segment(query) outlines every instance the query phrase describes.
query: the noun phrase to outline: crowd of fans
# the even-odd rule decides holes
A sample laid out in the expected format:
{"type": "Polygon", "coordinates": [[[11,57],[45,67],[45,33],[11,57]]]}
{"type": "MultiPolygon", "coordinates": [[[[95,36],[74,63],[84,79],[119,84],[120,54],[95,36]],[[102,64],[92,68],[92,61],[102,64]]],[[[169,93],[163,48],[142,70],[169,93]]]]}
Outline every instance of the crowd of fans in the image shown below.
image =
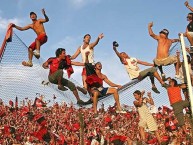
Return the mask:
{"type": "MultiPolygon", "coordinates": [[[[99,112],[97,117],[95,116],[92,108],[76,108],[72,105],[68,105],[65,103],[59,104],[55,102],[52,106],[46,107],[47,106],[38,107],[29,103],[26,105],[19,106],[11,104],[7,105],[1,100],[0,107],[0,144],[5,145],[10,145],[14,144],[21,145],[40,145],[44,144],[57,145],[76,145],[80,144],[81,136],[80,132],[81,126],[80,119],[80,115],[83,115],[83,131],[82,133],[84,145],[139,145],[143,143],[140,136],[138,122],[139,124],[139,115],[135,107],[123,107],[128,109],[126,114],[116,113],[116,106],[109,106],[107,110],[105,110],[103,105],[100,107],[99,112]]],[[[173,110],[165,106],[157,108],[157,112],[151,110],[152,113],[157,122],[158,126],[158,130],[161,140],[161,144],[166,145],[170,144],[177,145],[189,145],[191,141],[191,127],[189,121],[189,116],[186,112],[184,115],[185,119],[185,123],[186,133],[182,129],[178,127],[178,122],[174,115],[173,110]]],[[[149,128],[145,129],[147,141],[146,144],[156,145],[158,142],[154,134],[147,129],[149,128]]]]}

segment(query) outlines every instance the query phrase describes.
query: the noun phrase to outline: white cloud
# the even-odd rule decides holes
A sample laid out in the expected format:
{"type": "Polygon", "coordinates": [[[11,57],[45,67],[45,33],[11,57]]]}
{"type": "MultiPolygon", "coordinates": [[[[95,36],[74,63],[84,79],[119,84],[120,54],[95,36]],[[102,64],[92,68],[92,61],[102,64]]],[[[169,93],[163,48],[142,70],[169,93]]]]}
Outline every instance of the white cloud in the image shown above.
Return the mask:
{"type": "Polygon", "coordinates": [[[17,24],[17,25],[22,23],[24,21],[22,20],[17,18],[9,19],[4,18],[0,16],[0,30],[6,30],[9,23],[12,23],[17,24]]]}

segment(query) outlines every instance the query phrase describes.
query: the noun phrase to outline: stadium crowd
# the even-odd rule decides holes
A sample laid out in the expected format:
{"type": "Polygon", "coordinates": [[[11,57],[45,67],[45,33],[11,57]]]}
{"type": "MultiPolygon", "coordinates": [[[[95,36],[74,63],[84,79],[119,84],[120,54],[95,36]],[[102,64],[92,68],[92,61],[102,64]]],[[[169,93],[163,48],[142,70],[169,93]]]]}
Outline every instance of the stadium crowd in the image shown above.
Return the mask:
{"type": "MultiPolygon", "coordinates": [[[[138,145],[143,144],[140,135],[138,123],[139,123],[139,115],[135,107],[122,106],[127,109],[126,113],[116,113],[116,106],[109,106],[106,111],[103,104],[99,109],[98,117],[94,116],[93,108],[88,108],[82,107],[77,109],[71,104],[62,103],[62,104],[55,103],[51,106],[47,107],[44,105],[37,105],[38,103],[32,105],[29,100],[27,105],[18,106],[17,103],[10,102],[7,106],[1,99],[0,110],[0,144],[5,145],[13,145],[11,144],[20,145],[22,144],[27,145],[41,145],[45,144],[56,145],[79,145],[81,136],[80,133],[81,125],[79,115],[82,114],[84,119],[83,132],[83,139],[84,145],[138,145]]],[[[149,108],[158,125],[158,130],[161,140],[161,144],[166,145],[170,144],[177,145],[189,145],[191,141],[191,127],[188,120],[189,118],[187,113],[184,114],[186,133],[180,128],[178,128],[178,122],[174,115],[174,111],[166,106],[163,106],[158,108],[156,112],[149,108]]],[[[157,145],[158,142],[154,134],[146,128],[145,130],[145,135],[147,140],[145,144],[157,145]]]]}

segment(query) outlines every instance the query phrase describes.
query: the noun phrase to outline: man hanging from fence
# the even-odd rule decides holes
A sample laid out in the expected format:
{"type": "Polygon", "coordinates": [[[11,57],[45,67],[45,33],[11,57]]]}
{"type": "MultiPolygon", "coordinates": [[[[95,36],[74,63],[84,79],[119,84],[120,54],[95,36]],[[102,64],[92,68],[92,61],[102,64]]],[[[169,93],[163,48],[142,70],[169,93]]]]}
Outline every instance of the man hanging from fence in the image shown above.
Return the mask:
{"type": "Polygon", "coordinates": [[[14,24],[12,24],[12,28],[13,27],[21,31],[27,30],[30,29],[34,30],[34,31],[37,35],[37,37],[33,43],[29,46],[28,51],[28,55],[29,59],[28,61],[24,61],[21,63],[25,66],[32,67],[33,65],[32,61],[33,55],[38,59],[40,58],[40,46],[47,42],[47,37],[43,23],[48,22],[49,20],[48,16],[46,14],[44,9],[42,9],[42,14],[43,14],[45,18],[44,19],[40,18],[42,19],[37,19],[37,16],[35,12],[30,12],[30,17],[32,21],[32,24],[26,25],[28,26],[21,27],[14,24]]]}
{"type": "Polygon", "coordinates": [[[177,56],[173,56],[169,55],[169,51],[172,44],[172,43],[179,42],[179,39],[170,39],[168,38],[169,32],[167,29],[164,29],[159,32],[159,35],[154,34],[153,29],[152,31],[153,23],[154,22],[152,22],[148,24],[148,27],[149,35],[156,40],[157,40],[158,44],[157,49],[157,54],[155,60],[154,58],[154,63],[156,67],[157,65],[161,73],[162,79],[165,80],[165,76],[166,77],[163,71],[162,66],[165,66],[173,64],[175,65],[175,70],[176,72],[175,77],[179,79],[180,79],[179,70],[179,63],[180,63],[177,58],[177,56]]]}
{"type": "Polygon", "coordinates": [[[154,68],[152,63],[145,62],[135,58],[133,58],[129,56],[124,52],[119,53],[117,50],[118,44],[115,40],[113,43],[113,48],[116,54],[120,59],[120,60],[124,65],[126,69],[128,74],[129,74],[130,79],[136,79],[141,80],[149,76],[151,81],[152,86],[152,90],[156,93],[160,93],[155,85],[154,81],[154,77],[161,83],[162,87],[167,87],[167,84],[165,83],[164,82],[159,75],[156,68],[155,67],[154,68]],[[151,67],[146,69],[142,71],[140,69],[138,65],[139,64],[147,66],[151,66],[151,67]]]}
{"type": "Polygon", "coordinates": [[[73,74],[73,70],[71,65],[82,66],[84,66],[84,63],[76,62],[74,62],[70,60],[70,56],[66,55],[66,50],[63,48],[58,48],[56,51],[56,57],[52,57],[50,58],[45,62],[44,62],[42,66],[46,69],[50,67],[50,70],[48,78],[50,82],[51,83],[56,84],[58,85],[58,89],[64,91],[69,90],[66,88],[69,88],[73,93],[77,100],[77,104],[82,105],[84,105],[84,103],[80,98],[76,87],[74,83],[67,79],[63,78],[63,69],[66,69],[69,77],[72,72],[73,74]]]}

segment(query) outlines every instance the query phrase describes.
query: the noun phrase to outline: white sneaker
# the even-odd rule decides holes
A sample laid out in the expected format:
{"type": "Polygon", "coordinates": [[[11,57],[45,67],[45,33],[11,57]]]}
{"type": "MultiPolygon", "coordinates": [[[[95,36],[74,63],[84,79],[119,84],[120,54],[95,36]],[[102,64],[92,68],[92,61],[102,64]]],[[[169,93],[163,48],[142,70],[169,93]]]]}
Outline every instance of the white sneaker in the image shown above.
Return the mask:
{"type": "Polygon", "coordinates": [[[32,67],[33,65],[34,64],[30,61],[23,61],[22,64],[24,66],[32,67]]]}
{"type": "Polygon", "coordinates": [[[40,57],[40,53],[35,51],[34,50],[33,54],[38,60],[40,57]]]}

